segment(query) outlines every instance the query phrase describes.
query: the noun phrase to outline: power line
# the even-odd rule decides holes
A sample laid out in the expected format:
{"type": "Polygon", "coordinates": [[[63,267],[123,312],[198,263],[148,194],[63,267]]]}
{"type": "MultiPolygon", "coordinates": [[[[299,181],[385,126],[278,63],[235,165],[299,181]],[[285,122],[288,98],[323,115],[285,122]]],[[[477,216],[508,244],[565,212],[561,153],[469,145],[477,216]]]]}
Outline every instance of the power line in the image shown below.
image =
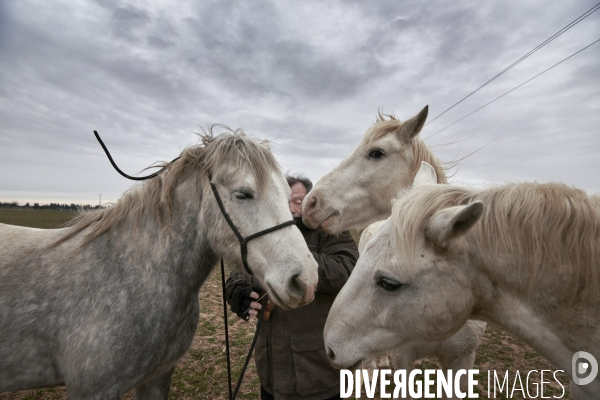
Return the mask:
{"type": "Polygon", "coordinates": [[[430,138],[439,133],[461,121],[492,103],[507,95],[522,86],[557,66],[567,60],[571,58],[584,50],[599,42],[600,39],[597,40],[581,49],[557,63],[529,79],[493,100],[478,108],[472,112],[463,117],[440,130],[429,136],[425,140],[430,138]]]}
{"type": "Polygon", "coordinates": [[[465,100],[496,79],[533,54],[568,30],[599,9],[600,9],[600,2],[563,28],[557,32],[540,44],[516,61],[473,91],[448,108],[424,125],[428,125],[465,100]]]}

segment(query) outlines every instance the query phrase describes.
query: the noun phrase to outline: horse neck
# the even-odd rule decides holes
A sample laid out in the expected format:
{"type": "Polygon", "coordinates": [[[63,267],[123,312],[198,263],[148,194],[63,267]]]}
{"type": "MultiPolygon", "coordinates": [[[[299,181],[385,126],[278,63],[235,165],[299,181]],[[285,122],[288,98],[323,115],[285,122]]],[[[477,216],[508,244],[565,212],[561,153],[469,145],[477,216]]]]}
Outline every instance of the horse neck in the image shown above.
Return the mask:
{"type": "Polygon", "coordinates": [[[475,312],[471,318],[493,322],[520,337],[556,366],[570,373],[572,355],[577,351],[584,350],[599,355],[600,347],[590,339],[590,325],[596,328],[594,335],[600,337],[600,318],[595,307],[590,308],[582,303],[571,303],[571,291],[565,287],[566,281],[560,274],[566,270],[569,266],[559,266],[550,269],[551,273],[543,271],[531,279],[528,272],[530,266],[526,260],[517,256],[509,249],[498,252],[494,251],[492,242],[479,242],[473,237],[467,236],[465,242],[469,244],[470,263],[464,267],[474,271],[474,288],[476,300],[475,312]],[[573,347],[573,342],[579,345],[573,347]]]}
{"type": "Polygon", "coordinates": [[[162,215],[157,214],[157,207],[149,202],[143,204],[138,212],[129,214],[118,224],[109,231],[110,241],[121,253],[128,262],[135,266],[142,266],[146,269],[170,271],[192,286],[199,286],[209,274],[217,259],[216,255],[209,245],[206,232],[200,229],[200,211],[204,204],[201,190],[197,190],[191,178],[181,183],[174,191],[170,213],[161,208],[162,215]]]}

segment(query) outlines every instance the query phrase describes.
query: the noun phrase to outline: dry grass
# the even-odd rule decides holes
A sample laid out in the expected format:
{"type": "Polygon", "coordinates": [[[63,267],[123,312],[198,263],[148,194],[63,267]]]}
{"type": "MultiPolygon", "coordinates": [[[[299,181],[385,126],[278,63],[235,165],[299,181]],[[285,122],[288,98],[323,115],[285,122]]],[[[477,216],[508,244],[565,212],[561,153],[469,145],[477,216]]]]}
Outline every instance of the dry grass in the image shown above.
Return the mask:
{"type": "MultiPolygon", "coordinates": [[[[222,317],[221,288],[219,270],[215,269],[200,291],[201,316],[196,336],[188,353],[179,363],[173,377],[170,399],[227,399],[227,378],[222,317]]],[[[475,366],[480,372],[478,390],[481,398],[487,398],[487,370],[501,372],[510,371],[510,381],[511,389],[517,369],[524,376],[531,370],[554,370],[555,368],[531,348],[497,326],[489,324],[483,342],[478,352],[475,366]]],[[[254,332],[255,321],[247,323],[230,314],[230,337],[234,382],[238,375],[254,332]]],[[[15,223],[21,218],[26,226],[41,227],[55,227],[65,222],[63,218],[67,212],[51,211],[28,211],[26,221],[24,215],[11,215],[11,210],[0,210],[0,222],[15,223]]],[[[52,388],[0,394],[0,400],[38,400],[63,399],[67,398],[64,388],[52,388]]],[[[250,362],[239,396],[240,399],[259,399],[259,383],[253,362],[250,362]]],[[[559,396],[563,390],[550,378],[553,384],[550,390],[546,389],[543,396],[559,396]]],[[[423,359],[416,364],[418,368],[435,368],[437,362],[433,359],[423,359]]],[[[567,391],[563,399],[568,399],[568,379],[561,373],[560,378],[567,391]]],[[[525,399],[516,392],[514,399],[525,399]]],[[[357,241],[359,232],[352,232],[357,241]]],[[[126,399],[132,399],[131,393],[127,393],[126,399]]],[[[505,395],[498,399],[507,399],[505,395]]],[[[24,212],[16,209],[15,213],[24,212]]]]}

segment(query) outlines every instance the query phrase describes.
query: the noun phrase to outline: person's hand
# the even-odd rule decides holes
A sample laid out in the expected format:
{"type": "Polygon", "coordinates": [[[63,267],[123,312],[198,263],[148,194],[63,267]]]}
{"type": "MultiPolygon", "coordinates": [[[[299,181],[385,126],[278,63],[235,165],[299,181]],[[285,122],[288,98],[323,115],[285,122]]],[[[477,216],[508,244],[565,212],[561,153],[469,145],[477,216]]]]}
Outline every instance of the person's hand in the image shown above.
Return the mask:
{"type": "MultiPolygon", "coordinates": [[[[263,315],[263,320],[265,321],[269,320],[271,313],[275,306],[274,302],[271,301],[267,295],[265,309],[263,315]]],[[[253,316],[258,316],[259,312],[263,307],[261,303],[257,302],[251,302],[250,305],[251,308],[248,313],[253,316]]],[[[259,299],[258,293],[252,291],[251,297],[257,300],[259,299]]]]}
{"type": "Polygon", "coordinates": [[[240,286],[233,289],[230,301],[231,309],[234,312],[242,319],[247,321],[252,315],[255,316],[259,313],[256,309],[260,310],[261,306],[258,302],[252,301],[258,299],[259,295],[250,286],[246,287],[240,286]]]}
{"type": "MultiPolygon", "coordinates": [[[[249,308],[248,313],[251,316],[257,316],[259,312],[262,308],[262,304],[258,303],[260,302],[251,301],[249,304],[249,308]]],[[[259,294],[253,291],[249,294],[251,298],[257,300],[259,299],[259,294]]]]}
{"type": "MultiPolygon", "coordinates": [[[[252,301],[252,299],[257,300],[261,297],[257,292],[247,289],[248,291],[236,293],[239,296],[238,305],[235,310],[233,306],[232,309],[241,318],[247,321],[252,316],[257,317],[263,306],[259,301],[252,301]]],[[[266,321],[270,318],[270,315],[275,305],[267,296],[265,310],[263,316],[263,320],[266,321]]]]}

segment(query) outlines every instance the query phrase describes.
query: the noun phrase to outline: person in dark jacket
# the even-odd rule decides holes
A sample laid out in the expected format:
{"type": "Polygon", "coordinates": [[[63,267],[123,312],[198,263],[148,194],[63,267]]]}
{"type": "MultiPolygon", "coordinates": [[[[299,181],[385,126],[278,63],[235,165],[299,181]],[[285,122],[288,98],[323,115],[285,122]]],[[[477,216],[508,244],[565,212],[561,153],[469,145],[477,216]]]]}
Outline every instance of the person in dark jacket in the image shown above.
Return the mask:
{"type": "MultiPolygon", "coordinates": [[[[319,280],[314,301],[303,307],[287,311],[277,307],[273,308],[273,302],[267,301],[262,325],[256,345],[255,361],[261,385],[261,399],[295,399],[314,400],[339,399],[340,381],[340,372],[331,366],[326,355],[324,347],[323,332],[328,313],[337,294],[345,283],[353,269],[358,257],[358,249],[350,233],[344,232],[338,236],[332,236],[306,227],[302,222],[302,200],[312,188],[312,182],[303,176],[288,176],[287,179],[291,189],[290,210],[310,250],[318,263],[319,280]]],[[[259,282],[242,271],[233,271],[227,282],[227,300],[232,310],[245,320],[257,315],[262,306],[256,301],[262,293],[259,282]]]]}

